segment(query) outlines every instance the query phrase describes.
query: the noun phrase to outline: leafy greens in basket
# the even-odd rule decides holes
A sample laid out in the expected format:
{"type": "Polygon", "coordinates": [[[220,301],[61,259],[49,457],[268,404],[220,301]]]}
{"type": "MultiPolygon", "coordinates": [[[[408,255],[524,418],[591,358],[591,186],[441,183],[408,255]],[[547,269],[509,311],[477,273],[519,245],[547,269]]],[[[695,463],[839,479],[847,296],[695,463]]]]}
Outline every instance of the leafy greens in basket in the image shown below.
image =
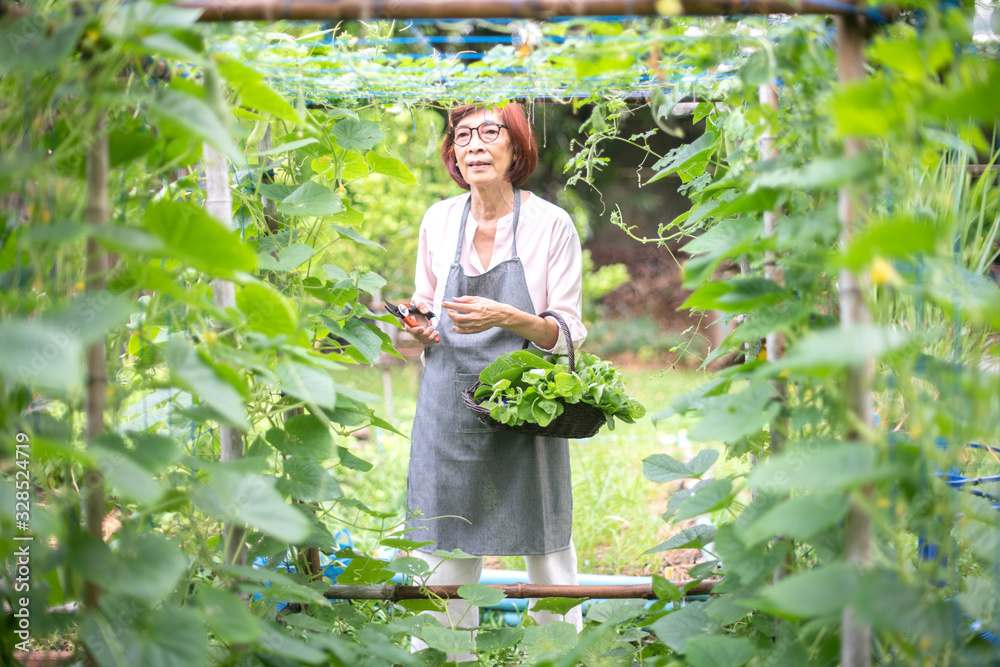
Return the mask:
{"type": "Polygon", "coordinates": [[[547,426],[564,411],[564,403],[585,402],[601,410],[607,418],[609,428],[613,430],[615,417],[630,424],[645,415],[645,408],[637,401],[627,396],[621,374],[607,362],[594,355],[581,352],[576,354],[576,374],[570,373],[568,356],[547,354],[539,350],[528,349],[504,354],[482,371],[478,380],[483,384],[475,390],[474,398],[483,407],[489,408],[492,419],[511,426],[518,426],[526,422],[547,426]]]}

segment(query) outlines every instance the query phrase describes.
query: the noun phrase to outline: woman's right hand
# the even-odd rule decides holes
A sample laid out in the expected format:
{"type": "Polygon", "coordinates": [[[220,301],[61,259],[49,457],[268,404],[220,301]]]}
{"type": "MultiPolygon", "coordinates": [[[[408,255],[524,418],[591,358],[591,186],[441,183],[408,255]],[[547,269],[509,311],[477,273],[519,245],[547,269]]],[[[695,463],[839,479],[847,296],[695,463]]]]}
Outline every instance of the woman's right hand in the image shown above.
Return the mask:
{"type": "Polygon", "coordinates": [[[418,320],[418,326],[413,327],[409,326],[404,323],[405,330],[419,342],[424,345],[431,345],[440,342],[440,337],[424,313],[431,312],[431,307],[425,302],[419,299],[414,299],[410,302],[413,309],[411,313],[418,320]]]}

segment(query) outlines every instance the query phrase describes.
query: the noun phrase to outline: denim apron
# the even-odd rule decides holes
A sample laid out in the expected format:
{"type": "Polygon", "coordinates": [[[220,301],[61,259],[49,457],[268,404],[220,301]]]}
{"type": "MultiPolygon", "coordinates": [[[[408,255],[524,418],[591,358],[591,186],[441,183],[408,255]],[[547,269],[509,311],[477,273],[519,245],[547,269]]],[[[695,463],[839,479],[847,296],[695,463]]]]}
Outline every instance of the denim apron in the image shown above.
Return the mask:
{"type": "MultiPolygon", "coordinates": [[[[421,551],[460,549],[472,555],[541,555],[569,548],[572,512],[572,497],[568,440],[530,436],[486,427],[461,403],[461,390],[478,380],[479,372],[504,352],[519,350],[525,340],[500,326],[475,334],[456,334],[447,310],[440,309],[440,342],[425,348],[425,366],[414,419],[407,484],[407,508],[420,514],[408,520],[408,539],[436,542],[421,551]]],[[[517,253],[516,236],[520,210],[520,191],[515,187],[512,257],[479,276],[467,276],[461,267],[460,258],[472,196],[464,205],[456,250],[444,291],[444,301],[467,295],[484,297],[535,314],[522,265],[517,253]]]]}

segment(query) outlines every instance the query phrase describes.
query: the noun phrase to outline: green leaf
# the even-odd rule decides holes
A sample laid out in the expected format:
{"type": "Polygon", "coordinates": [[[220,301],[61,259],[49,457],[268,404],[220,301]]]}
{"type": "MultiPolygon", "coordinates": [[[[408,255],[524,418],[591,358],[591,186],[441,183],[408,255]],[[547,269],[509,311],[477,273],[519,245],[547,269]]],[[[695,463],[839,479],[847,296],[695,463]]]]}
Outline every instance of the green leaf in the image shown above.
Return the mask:
{"type": "Polygon", "coordinates": [[[795,370],[821,368],[839,369],[848,366],[860,366],[872,359],[877,359],[904,346],[910,337],[900,329],[872,325],[856,325],[846,328],[828,328],[810,333],[791,347],[788,351],[784,359],[763,365],[761,369],[771,375],[787,369],[795,370]]]}
{"type": "Polygon", "coordinates": [[[411,551],[416,550],[422,547],[434,544],[434,541],[419,541],[402,538],[391,537],[380,540],[379,544],[386,547],[406,551],[411,551]]]}
{"type": "Polygon", "coordinates": [[[653,588],[654,593],[660,600],[673,601],[678,601],[682,600],[682,592],[673,582],[660,575],[654,574],[652,578],[653,588]]]}
{"type": "Polygon", "coordinates": [[[352,118],[346,118],[338,121],[333,128],[332,133],[336,138],[338,146],[344,149],[362,152],[368,151],[385,138],[377,122],[365,120],[359,120],[352,118]]]}
{"type": "Polygon", "coordinates": [[[275,370],[280,383],[281,390],[293,397],[315,406],[332,409],[336,407],[336,395],[335,382],[329,373],[312,366],[293,361],[280,361],[275,370]]]}
{"type": "Polygon", "coordinates": [[[197,604],[206,620],[210,630],[220,640],[227,643],[240,643],[252,641],[261,635],[262,631],[255,618],[248,608],[246,603],[233,591],[213,588],[209,585],[202,585],[198,589],[195,597],[197,604]]]}
{"type": "Polygon", "coordinates": [[[848,508],[848,501],[844,493],[822,494],[812,494],[796,496],[779,503],[767,511],[743,531],[742,537],[748,546],[754,546],[773,537],[779,536],[805,542],[834,526],[845,516],[848,508]]]}
{"type": "Polygon", "coordinates": [[[26,18],[8,19],[0,29],[0,76],[24,72],[50,70],[60,67],[78,45],[81,36],[90,19],[82,18],[66,22],[56,27],[53,33],[49,36],[47,21],[37,14],[26,18]]]}
{"type": "Polygon", "coordinates": [[[420,558],[414,557],[397,558],[384,566],[384,569],[394,573],[402,574],[417,578],[421,578],[425,577],[430,573],[430,569],[426,561],[420,558]]]}
{"type": "Polygon", "coordinates": [[[349,227],[345,227],[337,225],[330,225],[331,228],[343,236],[352,240],[362,245],[377,248],[384,250],[384,247],[377,243],[368,239],[360,234],[355,230],[349,227]]]}
{"type": "Polygon", "coordinates": [[[459,654],[476,650],[471,631],[465,630],[455,630],[435,625],[425,624],[420,633],[420,638],[430,647],[444,652],[448,654],[459,654]]]}
{"type": "Polygon", "coordinates": [[[4,376],[25,384],[57,390],[69,390],[82,386],[83,344],[76,335],[41,317],[32,321],[12,321],[0,322],[0,368],[4,376]]]}
{"type": "Polygon", "coordinates": [[[374,152],[368,152],[365,157],[366,161],[375,172],[381,174],[389,176],[404,184],[417,184],[417,180],[406,166],[400,161],[393,158],[384,157],[380,156],[374,152]]]}
{"type": "Polygon", "coordinates": [[[795,573],[766,588],[762,594],[762,600],[756,601],[758,608],[781,617],[791,619],[839,615],[842,610],[851,600],[858,586],[860,575],[855,567],[845,562],[833,562],[802,572],[795,573]]]}
{"type": "Polygon", "coordinates": [[[302,217],[323,217],[335,214],[343,210],[343,205],[338,195],[328,188],[314,181],[307,181],[282,200],[278,207],[278,211],[291,216],[302,217]]]}
{"type": "Polygon", "coordinates": [[[257,253],[258,265],[261,270],[288,271],[297,268],[309,260],[313,255],[314,251],[311,246],[300,243],[293,243],[279,250],[277,260],[268,252],[257,253]]]}
{"type": "Polygon", "coordinates": [[[193,136],[209,144],[238,164],[244,160],[244,155],[230,137],[230,132],[205,101],[175,88],[162,88],[149,102],[149,117],[154,124],[166,127],[176,128],[182,136],[193,136]]]}
{"type": "Polygon", "coordinates": [[[683,463],[665,454],[654,454],[643,460],[642,465],[643,474],[648,480],[658,483],[664,483],[687,478],[696,478],[703,474],[715,463],[719,456],[719,451],[707,449],[700,452],[690,461],[683,463]]]}
{"type": "Polygon", "coordinates": [[[292,543],[305,539],[309,535],[310,527],[304,516],[288,505],[275,488],[275,478],[252,474],[241,474],[218,467],[213,470],[208,485],[194,487],[192,498],[199,509],[218,519],[246,524],[276,538],[292,543]]]}
{"type": "MultiPolygon", "coordinates": [[[[275,146],[268,150],[246,154],[247,157],[261,157],[279,154],[293,151],[298,149],[318,142],[317,138],[307,138],[305,139],[289,142],[278,146],[275,146]]],[[[277,184],[261,184],[260,193],[266,197],[281,201],[295,190],[297,186],[292,186],[277,184]],[[273,196],[267,192],[276,193],[283,192],[282,196],[273,196]],[[284,188],[284,190],[279,190],[279,188],[284,188]]]]}
{"type": "Polygon", "coordinates": [[[685,548],[701,548],[710,543],[713,539],[716,533],[716,527],[711,525],[697,525],[692,527],[684,529],[673,536],[665,542],[644,552],[645,555],[656,553],[667,550],[685,548]]]}
{"type": "Polygon", "coordinates": [[[382,348],[382,342],[380,338],[365,322],[357,318],[352,318],[341,324],[329,318],[324,318],[324,322],[330,328],[332,333],[348,341],[360,354],[365,361],[373,364],[377,362],[382,348]]]}
{"type": "Polygon", "coordinates": [[[780,411],[781,405],[775,398],[774,391],[770,383],[757,381],[752,383],[740,394],[726,394],[710,398],[701,406],[702,419],[689,433],[691,439],[704,442],[717,441],[733,442],[741,438],[756,434],[776,417],[780,411]]]}
{"type": "Polygon", "coordinates": [[[131,665],[146,665],[160,667],[189,667],[193,665],[205,665],[210,663],[204,619],[193,610],[171,606],[157,609],[142,610],[139,614],[134,607],[123,602],[121,606],[102,602],[102,613],[107,617],[103,624],[88,616],[80,633],[93,655],[103,656],[102,667],[116,667],[120,664],[131,665]],[[112,658],[116,654],[121,656],[121,662],[112,658]]]}
{"type": "Polygon", "coordinates": [[[865,268],[877,257],[910,257],[924,253],[931,253],[935,248],[939,236],[944,230],[931,222],[904,218],[878,221],[871,224],[853,237],[842,258],[843,265],[855,271],[865,268]]]}
{"type": "Polygon", "coordinates": [[[286,477],[276,479],[276,488],[281,493],[295,499],[309,502],[328,499],[319,497],[325,483],[329,476],[326,470],[314,459],[292,456],[282,462],[283,471],[286,477]]]}
{"type": "Polygon", "coordinates": [[[755,647],[752,641],[746,637],[696,636],[689,639],[686,649],[686,659],[692,667],[740,667],[748,662],[755,654],[755,647]]]}
{"type": "Polygon", "coordinates": [[[165,199],[148,204],[143,217],[145,227],[163,242],[170,257],[212,275],[228,277],[235,271],[251,272],[256,268],[257,258],[253,251],[239,239],[238,232],[230,231],[202,208],[188,202],[165,199]]]}
{"type": "Polygon", "coordinates": [[[363,472],[367,472],[374,468],[372,464],[356,456],[346,448],[337,446],[337,450],[339,455],[340,464],[345,467],[363,472]]]}
{"type": "Polygon", "coordinates": [[[732,491],[732,481],[728,478],[714,480],[696,491],[681,503],[673,520],[679,522],[699,515],[717,511],[726,507],[731,503],[735,495],[732,491]]]}
{"type": "Polygon", "coordinates": [[[514,647],[523,639],[524,628],[517,628],[503,627],[479,632],[476,637],[476,647],[479,653],[493,653],[502,650],[514,647]]]}
{"type": "Polygon", "coordinates": [[[760,278],[736,278],[728,280],[711,282],[698,289],[682,304],[681,308],[692,308],[702,310],[717,310],[730,313],[737,312],[745,312],[776,304],[785,298],[785,291],[772,280],[760,278]]]}
{"type": "Polygon", "coordinates": [[[871,176],[872,162],[866,155],[849,158],[818,158],[803,167],[791,169],[781,168],[764,172],[753,181],[751,188],[810,190],[823,188],[836,189],[848,183],[858,182],[871,176]]]}
{"type": "Polygon", "coordinates": [[[257,620],[263,631],[263,637],[257,640],[256,644],[261,652],[284,657],[294,663],[319,664],[328,662],[329,656],[324,652],[297,638],[288,632],[281,631],[273,625],[261,620],[257,620]]]}
{"type": "Polygon", "coordinates": [[[550,612],[561,615],[564,615],[574,608],[584,603],[588,598],[572,598],[550,597],[539,599],[531,608],[532,611],[541,611],[550,612]]]}
{"type": "MultiPolygon", "coordinates": [[[[379,290],[387,284],[387,281],[376,273],[368,272],[357,276],[357,282],[359,289],[373,295],[379,290]]],[[[352,276],[357,275],[357,272],[353,272],[352,276]]]]}
{"type": "Polygon", "coordinates": [[[615,625],[641,616],[645,613],[646,601],[639,599],[613,599],[596,603],[587,610],[587,620],[615,625]]]}
{"type": "Polygon", "coordinates": [[[139,599],[149,604],[156,604],[169,596],[187,570],[188,564],[187,558],[175,543],[160,535],[153,533],[134,534],[126,533],[118,539],[117,549],[111,555],[111,561],[99,568],[95,568],[90,573],[105,590],[139,599]]]}
{"type": "Polygon", "coordinates": [[[530,626],[525,629],[521,649],[537,661],[549,657],[553,657],[576,646],[579,639],[575,626],[569,623],[561,621],[556,621],[540,626],[530,626]]]}
{"type": "Polygon", "coordinates": [[[394,573],[388,569],[389,562],[378,559],[370,558],[355,554],[345,571],[338,576],[337,584],[356,585],[380,584],[392,579],[394,573]]]}
{"type": "Polygon", "coordinates": [[[770,494],[791,491],[829,491],[856,487],[871,481],[884,472],[874,468],[875,452],[871,445],[863,442],[842,442],[837,440],[817,438],[790,446],[788,450],[765,461],[751,471],[748,478],[749,486],[770,494]]]}
{"type": "Polygon", "coordinates": [[[496,606],[508,596],[502,591],[483,584],[467,584],[459,587],[458,591],[458,595],[474,606],[485,607],[489,607],[496,606]]]}
{"type": "Polygon", "coordinates": [[[769,50],[762,48],[758,48],[750,54],[740,71],[740,76],[746,85],[756,87],[766,83],[773,82],[775,78],[769,50]]]}
{"type": "Polygon", "coordinates": [[[712,131],[706,131],[690,144],[685,145],[675,152],[673,150],[651,167],[658,172],[647,181],[647,185],[676,172],[681,172],[688,176],[688,181],[704,172],[704,164],[717,147],[716,140],[716,133],[712,131]]]}
{"type": "Polygon", "coordinates": [[[325,460],[333,455],[333,439],[328,427],[313,415],[304,414],[291,416],[286,420],[284,430],[275,427],[268,430],[266,434],[267,441],[284,454],[306,457],[319,461],[325,460]]]}
{"type": "Polygon", "coordinates": [[[242,395],[218,369],[203,358],[190,344],[180,339],[173,339],[166,346],[167,365],[170,370],[172,382],[195,395],[229,425],[245,429],[249,428],[242,395]]]}
{"type": "Polygon", "coordinates": [[[651,627],[655,635],[667,646],[675,652],[682,653],[686,651],[690,639],[695,636],[712,634],[718,631],[719,625],[707,616],[704,611],[702,603],[691,603],[675,611],[652,623],[651,627]]]}
{"type": "Polygon", "coordinates": [[[269,285],[261,283],[253,283],[242,286],[236,295],[237,308],[246,316],[247,326],[252,330],[269,337],[286,336],[292,337],[297,333],[299,322],[298,312],[295,306],[289,299],[269,285]]]}
{"type": "Polygon", "coordinates": [[[112,438],[121,439],[114,435],[105,434],[93,440],[88,448],[105,478],[115,490],[121,493],[124,497],[142,504],[152,504],[162,496],[165,490],[148,471],[132,459],[129,452],[116,449],[108,449],[100,445],[112,438]]]}

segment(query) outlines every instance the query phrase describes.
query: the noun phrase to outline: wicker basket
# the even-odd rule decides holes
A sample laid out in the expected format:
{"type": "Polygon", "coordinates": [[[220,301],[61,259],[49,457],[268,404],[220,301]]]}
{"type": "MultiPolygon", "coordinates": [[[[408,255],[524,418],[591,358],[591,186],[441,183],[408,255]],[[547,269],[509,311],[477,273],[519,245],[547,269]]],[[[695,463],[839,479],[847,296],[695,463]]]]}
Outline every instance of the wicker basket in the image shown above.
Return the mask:
{"type": "MultiPolygon", "coordinates": [[[[511,431],[530,435],[560,438],[584,439],[594,436],[607,421],[603,411],[585,402],[565,403],[562,399],[558,399],[564,409],[562,413],[548,425],[543,427],[535,423],[526,422],[519,426],[512,426],[499,422],[491,417],[490,410],[478,404],[474,398],[475,392],[483,383],[477,382],[462,390],[462,399],[467,408],[485,425],[495,429],[511,431]]],[[[539,316],[554,318],[562,331],[568,346],[569,367],[575,374],[575,352],[567,324],[559,314],[552,311],[545,311],[539,316]]],[[[529,343],[526,339],[522,348],[528,348],[529,343]]]]}

